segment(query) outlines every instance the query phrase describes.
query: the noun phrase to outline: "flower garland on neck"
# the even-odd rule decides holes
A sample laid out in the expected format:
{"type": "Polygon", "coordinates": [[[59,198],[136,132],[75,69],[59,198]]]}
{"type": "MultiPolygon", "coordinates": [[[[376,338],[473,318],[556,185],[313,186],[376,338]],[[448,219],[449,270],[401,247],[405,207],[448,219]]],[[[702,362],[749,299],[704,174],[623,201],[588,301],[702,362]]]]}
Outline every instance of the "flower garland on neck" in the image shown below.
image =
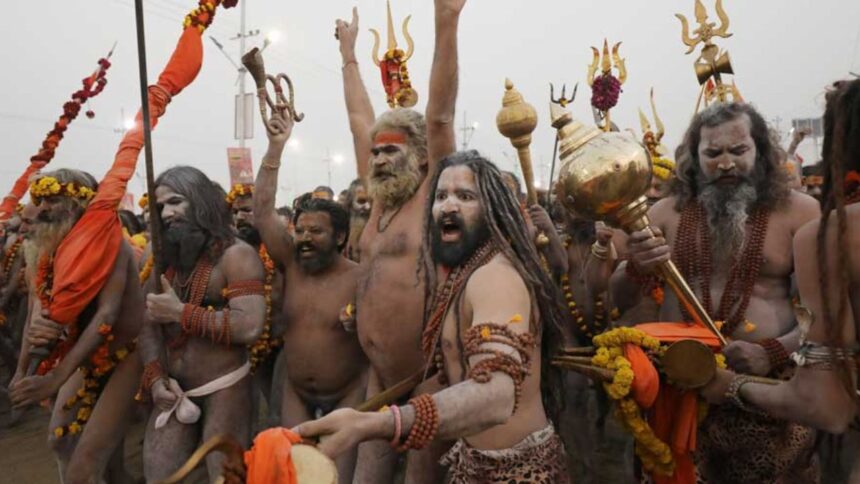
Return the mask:
{"type": "Polygon", "coordinates": [[[279,345],[277,340],[272,339],[271,330],[272,296],[272,285],[275,273],[275,264],[269,255],[265,245],[261,244],[259,251],[259,256],[266,272],[264,286],[264,294],[266,305],[266,309],[264,327],[260,337],[255,343],[249,346],[250,360],[253,371],[262,364],[275,348],[279,345]]]}
{"type": "Polygon", "coordinates": [[[104,344],[97,349],[90,358],[90,365],[78,368],[83,378],[80,389],[64,403],[63,408],[67,412],[73,409],[75,405],[81,404],[75,413],[76,419],[68,424],[54,428],[53,432],[55,437],[59,439],[67,435],[75,435],[82,432],[91,415],[95,405],[117,365],[121,362],[135,349],[136,343],[132,341],[111,354],[108,347],[109,343],[115,338],[111,333],[112,329],[111,325],[101,324],[98,333],[104,337],[104,344]]]}
{"type": "MultiPolygon", "coordinates": [[[[77,324],[71,324],[65,327],[65,331],[63,335],[55,344],[49,356],[40,363],[37,369],[37,375],[44,375],[53,370],[72,348],[77,340],[79,333],[79,329],[77,324]]],[[[53,256],[42,256],[38,261],[34,282],[35,291],[43,309],[50,307],[52,289],[54,276],[53,269],[53,256]]]]}

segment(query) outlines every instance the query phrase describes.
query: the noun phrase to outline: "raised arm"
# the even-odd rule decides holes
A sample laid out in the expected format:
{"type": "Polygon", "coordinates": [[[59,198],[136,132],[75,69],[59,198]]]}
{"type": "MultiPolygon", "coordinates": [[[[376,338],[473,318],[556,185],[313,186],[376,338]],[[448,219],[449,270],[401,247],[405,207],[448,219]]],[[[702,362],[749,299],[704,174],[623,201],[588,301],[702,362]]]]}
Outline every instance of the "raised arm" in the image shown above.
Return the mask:
{"type": "Polygon", "coordinates": [[[429,173],[433,172],[437,163],[443,158],[456,150],[455,121],[455,108],[458,89],[458,42],[457,35],[460,13],[467,0],[435,0],[435,47],[430,79],[428,101],[426,112],[428,147],[428,159],[429,173]]]}
{"type": "Polygon", "coordinates": [[[276,212],[275,207],[279,170],[284,147],[290,135],[294,123],[289,116],[285,117],[275,111],[267,124],[267,135],[269,139],[268,149],[262,160],[257,177],[253,196],[255,225],[272,259],[284,266],[290,263],[292,251],[292,241],[285,224],[276,212]]]}
{"type": "Polygon", "coordinates": [[[355,47],[359,25],[359,19],[356,6],[352,12],[352,21],[348,23],[340,18],[336,22],[336,37],[339,41],[342,58],[342,69],[344,93],[350,128],[353,138],[358,177],[365,180],[369,172],[369,160],[372,143],[370,137],[370,133],[375,121],[375,114],[366,88],[361,77],[355,52],[355,47]]]}

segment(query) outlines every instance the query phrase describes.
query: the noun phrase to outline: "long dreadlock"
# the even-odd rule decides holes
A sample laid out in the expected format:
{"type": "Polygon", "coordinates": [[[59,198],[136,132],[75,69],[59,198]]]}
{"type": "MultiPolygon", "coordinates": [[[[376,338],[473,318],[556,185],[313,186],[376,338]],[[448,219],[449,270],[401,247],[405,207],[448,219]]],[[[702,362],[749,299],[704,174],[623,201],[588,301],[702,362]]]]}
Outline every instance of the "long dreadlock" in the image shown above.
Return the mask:
{"type": "MultiPolygon", "coordinates": [[[[561,389],[561,371],[551,365],[549,360],[553,354],[557,353],[563,342],[561,327],[564,317],[557,288],[542,267],[535,247],[526,229],[526,224],[518,202],[504,182],[500,170],[475,150],[453,153],[441,161],[431,180],[430,191],[424,217],[424,231],[419,271],[423,270],[425,282],[425,313],[432,311],[432,302],[437,285],[435,265],[431,253],[431,235],[432,205],[441,173],[449,167],[466,166],[473,172],[480,197],[482,215],[490,232],[494,244],[510,261],[524,281],[541,321],[540,327],[530,328],[540,337],[542,361],[541,370],[541,388],[543,403],[548,416],[554,423],[558,423],[558,413],[563,405],[561,389]]],[[[458,330],[458,343],[462,349],[458,330]]],[[[460,305],[456,301],[453,307],[460,305]]]]}
{"type": "MultiPolygon", "coordinates": [[[[827,344],[832,347],[844,347],[842,322],[847,311],[851,261],[852,256],[847,239],[847,218],[845,206],[845,177],[848,170],[860,171],[860,80],[836,83],[835,88],[828,93],[824,121],[823,166],[824,170],[824,182],[822,188],[822,214],[817,236],[817,260],[819,268],[819,286],[822,303],[822,318],[827,330],[827,344]],[[839,293],[838,300],[833,302],[829,296],[830,280],[826,252],[827,225],[832,211],[836,211],[837,233],[837,250],[843,260],[839,265],[837,282],[839,293]]],[[[855,385],[851,375],[851,362],[847,357],[840,360],[839,375],[848,393],[856,398],[855,385]]],[[[855,317],[855,334],[859,334],[857,323],[855,317]]]]}

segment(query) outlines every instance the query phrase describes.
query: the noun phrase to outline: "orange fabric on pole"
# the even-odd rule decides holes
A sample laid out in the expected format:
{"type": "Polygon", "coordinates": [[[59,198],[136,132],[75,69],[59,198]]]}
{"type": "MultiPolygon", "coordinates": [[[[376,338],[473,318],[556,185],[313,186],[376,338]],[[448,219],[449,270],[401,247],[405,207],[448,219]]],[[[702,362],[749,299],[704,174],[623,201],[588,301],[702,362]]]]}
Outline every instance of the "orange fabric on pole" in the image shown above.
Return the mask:
{"type": "Polygon", "coordinates": [[[657,398],[660,386],[659,374],[651,361],[645,352],[640,346],[633,344],[625,344],[623,349],[625,358],[630,361],[632,369],[634,373],[634,378],[631,388],[631,392],[636,403],[642,408],[646,409],[651,408],[657,398]]]}
{"type": "Polygon", "coordinates": [[[8,220],[12,216],[19,201],[27,192],[29,188],[29,179],[32,175],[40,170],[45,164],[41,162],[31,162],[23,174],[17,179],[10,192],[3,200],[0,206],[0,221],[8,220]]]}
{"type": "Polygon", "coordinates": [[[635,325],[636,328],[657,339],[665,343],[671,343],[685,339],[694,339],[714,349],[719,349],[721,345],[717,337],[708,328],[699,325],[680,322],[658,322],[635,325]]]}
{"type": "Polygon", "coordinates": [[[275,427],[264,431],[258,434],[251,449],[244,453],[244,461],[247,471],[245,484],[298,484],[296,471],[291,458],[292,445],[301,442],[301,437],[287,428],[275,427]]]}
{"type": "MultiPolygon", "coordinates": [[[[656,484],[695,484],[696,480],[695,466],[692,456],[697,444],[698,412],[697,394],[692,391],[682,390],[667,384],[660,384],[658,393],[649,414],[648,422],[658,438],[669,445],[675,462],[675,473],[670,477],[651,475],[656,484]]],[[[672,343],[686,339],[692,339],[701,342],[716,351],[720,349],[720,340],[706,327],[687,323],[665,322],[637,324],[636,328],[657,339],[662,343],[672,343]]],[[[637,380],[651,381],[651,373],[640,375],[639,369],[634,363],[634,391],[637,389],[637,380]]],[[[646,408],[641,402],[637,397],[637,403],[646,408]]],[[[625,356],[629,358],[625,348],[625,356]]]]}
{"type": "MultiPolygon", "coordinates": [[[[123,238],[117,210],[124,194],[129,180],[133,176],[144,142],[143,137],[142,114],[138,112],[136,126],[125,134],[116,153],[114,163],[100,184],[97,194],[84,213],[57,249],[54,260],[54,282],[51,302],[48,308],[51,319],[61,324],[73,324],[84,309],[100,292],[112,271],[123,238]]],[[[149,87],[150,116],[153,130],[173,95],[177,94],[194,80],[200,70],[203,52],[200,32],[195,26],[184,29],[172,56],[159,77],[157,85],[149,87]]]]}

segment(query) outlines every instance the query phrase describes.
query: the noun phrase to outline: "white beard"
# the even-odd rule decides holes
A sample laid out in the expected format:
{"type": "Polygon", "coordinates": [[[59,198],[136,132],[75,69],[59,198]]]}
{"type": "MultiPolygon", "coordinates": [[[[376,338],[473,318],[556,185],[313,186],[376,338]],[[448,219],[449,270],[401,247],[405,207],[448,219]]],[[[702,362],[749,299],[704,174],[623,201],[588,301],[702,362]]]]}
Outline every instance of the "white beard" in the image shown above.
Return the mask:
{"type": "Polygon", "coordinates": [[[707,222],[711,237],[711,247],[715,262],[731,263],[734,259],[744,248],[746,236],[746,224],[751,206],[757,199],[757,189],[748,181],[741,181],[739,185],[732,187],[719,186],[714,184],[706,184],[698,197],[704,207],[707,217],[707,222]]]}

